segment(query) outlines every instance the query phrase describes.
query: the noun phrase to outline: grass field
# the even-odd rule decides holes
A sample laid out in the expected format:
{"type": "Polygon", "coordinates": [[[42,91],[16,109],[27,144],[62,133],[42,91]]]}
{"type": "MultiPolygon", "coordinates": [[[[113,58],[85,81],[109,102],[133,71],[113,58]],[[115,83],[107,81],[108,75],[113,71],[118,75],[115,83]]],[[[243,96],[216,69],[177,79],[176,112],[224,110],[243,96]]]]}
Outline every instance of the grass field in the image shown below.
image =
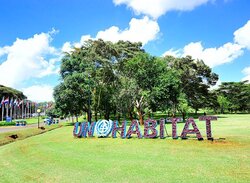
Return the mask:
{"type": "MultiPolygon", "coordinates": [[[[24,120],[28,123],[26,124],[33,124],[38,122],[38,118],[37,117],[34,117],[30,118],[22,119],[24,120]]],[[[43,120],[40,116],[40,122],[43,122],[43,120]]],[[[0,121],[1,122],[7,122],[5,121],[0,121]]],[[[13,121],[15,121],[15,119],[11,121],[15,122],[13,121]]],[[[17,119],[17,120],[21,120],[19,119],[17,119]]]]}
{"type": "MultiPolygon", "coordinates": [[[[41,134],[46,132],[57,128],[62,126],[63,125],[54,124],[56,125],[45,126],[45,129],[31,128],[23,129],[15,131],[6,132],[2,133],[0,133],[0,146],[13,142],[20,140],[22,140],[28,137],[29,137],[41,134]],[[16,135],[19,137],[15,139],[9,137],[12,135],[16,135]]],[[[20,128],[22,128],[21,126],[20,128]]]]}
{"type": "MultiPolygon", "coordinates": [[[[205,141],[197,141],[192,138],[187,140],[172,140],[171,138],[161,139],[139,139],[135,138],[129,139],[95,138],[81,139],[73,138],[72,134],[73,126],[68,126],[6,145],[0,147],[0,182],[220,182],[250,182],[250,115],[221,115],[218,121],[214,121],[212,125],[212,132],[215,139],[222,138],[226,140],[205,141]]],[[[196,122],[199,128],[205,139],[205,126],[204,122],[196,122]]],[[[184,124],[178,124],[178,134],[180,135],[184,124]]],[[[169,133],[171,130],[171,125],[167,126],[169,133]]]]}

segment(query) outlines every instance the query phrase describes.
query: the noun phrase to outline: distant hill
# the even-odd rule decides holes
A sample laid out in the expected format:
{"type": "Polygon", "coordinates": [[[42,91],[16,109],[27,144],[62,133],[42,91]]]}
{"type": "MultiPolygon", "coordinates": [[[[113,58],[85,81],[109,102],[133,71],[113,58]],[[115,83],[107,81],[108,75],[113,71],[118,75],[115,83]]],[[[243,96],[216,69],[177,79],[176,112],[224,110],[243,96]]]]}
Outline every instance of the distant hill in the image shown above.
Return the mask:
{"type": "Polygon", "coordinates": [[[4,97],[8,97],[13,98],[11,97],[15,98],[24,99],[28,98],[23,94],[24,93],[20,91],[12,88],[1,85],[0,86],[0,95],[1,99],[4,95],[4,97]]]}

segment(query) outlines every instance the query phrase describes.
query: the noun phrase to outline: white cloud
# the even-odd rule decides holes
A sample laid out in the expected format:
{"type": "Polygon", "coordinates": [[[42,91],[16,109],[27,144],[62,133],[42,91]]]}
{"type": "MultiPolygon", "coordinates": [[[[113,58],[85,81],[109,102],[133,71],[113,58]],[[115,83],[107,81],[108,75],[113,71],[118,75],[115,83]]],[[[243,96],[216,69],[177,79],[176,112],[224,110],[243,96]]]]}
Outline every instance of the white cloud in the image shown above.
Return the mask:
{"type": "Polygon", "coordinates": [[[215,0],[113,0],[116,6],[117,5],[126,4],[129,8],[133,9],[136,14],[141,14],[148,15],[156,19],[162,15],[170,11],[176,10],[179,11],[189,11],[203,4],[205,4],[209,2],[213,2],[215,0]]]}
{"type": "Polygon", "coordinates": [[[160,28],[157,22],[145,16],[144,18],[140,19],[132,18],[129,24],[129,27],[123,30],[116,26],[112,26],[109,28],[105,30],[99,31],[95,37],[94,38],[89,35],[83,35],[80,40],[80,42],[71,43],[69,42],[64,43],[64,44],[61,51],[69,53],[74,50],[71,48],[75,47],[79,48],[86,40],[93,39],[93,40],[102,39],[106,41],[117,42],[120,40],[135,42],[142,42],[143,45],[147,44],[150,41],[157,39],[158,33],[160,32],[160,28]]]}
{"type": "Polygon", "coordinates": [[[192,42],[188,44],[181,49],[176,49],[178,50],[171,49],[165,52],[163,55],[171,55],[177,57],[179,57],[189,55],[196,59],[202,59],[205,63],[211,67],[213,67],[227,63],[232,61],[239,57],[244,53],[244,49],[246,48],[250,50],[250,19],[245,25],[234,32],[234,42],[229,42],[219,47],[205,48],[203,46],[200,42],[192,42]]]}
{"type": "Polygon", "coordinates": [[[202,42],[197,42],[195,43],[191,43],[185,46],[183,50],[185,50],[184,51],[183,55],[186,56],[186,55],[190,55],[196,59],[202,59],[208,66],[213,67],[227,63],[232,61],[242,55],[243,53],[242,47],[240,45],[231,43],[227,43],[220,47],[216,48],[204,48],[201,43],[202,42]]]}
{"type": "Polygon", "coordinates": [[[6,46],[2,48],[0,46],[0,57],[8,53],[8,50],[9,48],[10,47],[6,46]]]}
{"type": "Polygon", "coordinates": [[[140,19],[132,18],[129,24],[129,28],[122,30],[115,26],[113,26],[103,31],[99,31],[97,34],[96,38],[98,39],[100,38],[104,40],[109,41],[116,42],[120,40],[127,40],[133,42],[142,42],[143,44],[144,45],[148,43],[148,42],[156,39],[158,34],[160,30],[158,23],[155,21],[151,20],[146,16],[142,19],[140,19]]]}
{"type": "Polygon", "coordinates": [[[195,59],[202,59],[208,66],[213,67],[230,62],[237,58],[243,54],[242,46],[237,44],[229,43],[227,43],[220,47],[216,48],[204,48],[201,43],[202,42],[191,42],[182,49],[176,50],[171,49],[165,52],[163,56],[168,55],[177,56],[177,57],[190,55],[191,56],[195,59]]]}
{"type": "Polygon", "coordinates": [[[243,81],[248,80],[249,84],[250,82],[250,67],[247,67],[243,69],[242,73],[245,75],[247,75],[241,80],[243,81]]]}
{"type": "Polygon", "coordinates": [[[23,88],[22,90],[25,96],[26,95],[29,98],[27,99],[37,102],[51,101],[55,100],[53,98],[53,87],[48,85],[34,85],[32,86],[27,88],[23,88]]]}
{"type": "Polygon", "coordinates": [[[69,52],[73,51],[72,46],[70,42],[65,42],[63,45],[62,49],[61,47],[62,52],[71,53],[69,52]]]}
{"type": "Polygon", "coordinates": [[[218,89],[222,82],[220,81],[222,80],[218,80],[216,84],[217,85],[211,86],[210,86],[209,90],[214,90],[218,89]]]}
{"type": "Polygon", "coordinates": [[[181,50],[174,50],[172,47],[171,49],[166,51],[163,55],[164,56],[168,56],[166,55],[176,57],[181,57],[181,55],[182,57],[181,50]]]}
{"type": "Polygon", "coordinates": [[[250,19],[245,25],[234,32],[234,38],[235,42],[249,49],[250,51],[250,19]]]}
{"type": "Polygon", "coordinates": [[[32,78],[40,78],[49,75],[58,73],[58,69],[55,64],[59,59],[59,55],[54,47],[50,46],[50,42],[52,41],[51,34],[55,33],[54,29],[52,32],[46,33],[36,34],[32,37],[27,39],[21,39],[17,38],[13,45],[0,48],[2,56],[7,55],[6,60],[4,60],[0,66],[0,84],[16,88],[20,88],[23,82],[27,81],[32,78]]]}

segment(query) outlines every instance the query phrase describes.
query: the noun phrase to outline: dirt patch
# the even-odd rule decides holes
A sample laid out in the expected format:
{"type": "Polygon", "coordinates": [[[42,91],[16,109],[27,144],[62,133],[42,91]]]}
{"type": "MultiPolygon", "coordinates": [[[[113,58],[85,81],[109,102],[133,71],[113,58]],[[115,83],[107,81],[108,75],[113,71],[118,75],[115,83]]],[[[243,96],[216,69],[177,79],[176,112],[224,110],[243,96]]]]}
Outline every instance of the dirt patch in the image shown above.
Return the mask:
{"type": "Polygon", "coordinates": [[[8,136],[13,139],[17,139],[18,137],[18,135],[16,134],[11,134],[13,135],[8,136]]]}

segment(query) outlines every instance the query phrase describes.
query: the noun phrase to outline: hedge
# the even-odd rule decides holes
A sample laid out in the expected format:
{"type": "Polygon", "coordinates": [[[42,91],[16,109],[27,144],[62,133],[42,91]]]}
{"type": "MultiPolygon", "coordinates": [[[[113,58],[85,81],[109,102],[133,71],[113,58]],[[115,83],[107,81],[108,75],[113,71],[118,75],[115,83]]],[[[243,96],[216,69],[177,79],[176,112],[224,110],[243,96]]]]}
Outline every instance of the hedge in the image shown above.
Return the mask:
{"type": "Polygon", "coordinates": [[[14,122],[0,122],[0,126],[15,126],[16,123],[14,122]]]}

